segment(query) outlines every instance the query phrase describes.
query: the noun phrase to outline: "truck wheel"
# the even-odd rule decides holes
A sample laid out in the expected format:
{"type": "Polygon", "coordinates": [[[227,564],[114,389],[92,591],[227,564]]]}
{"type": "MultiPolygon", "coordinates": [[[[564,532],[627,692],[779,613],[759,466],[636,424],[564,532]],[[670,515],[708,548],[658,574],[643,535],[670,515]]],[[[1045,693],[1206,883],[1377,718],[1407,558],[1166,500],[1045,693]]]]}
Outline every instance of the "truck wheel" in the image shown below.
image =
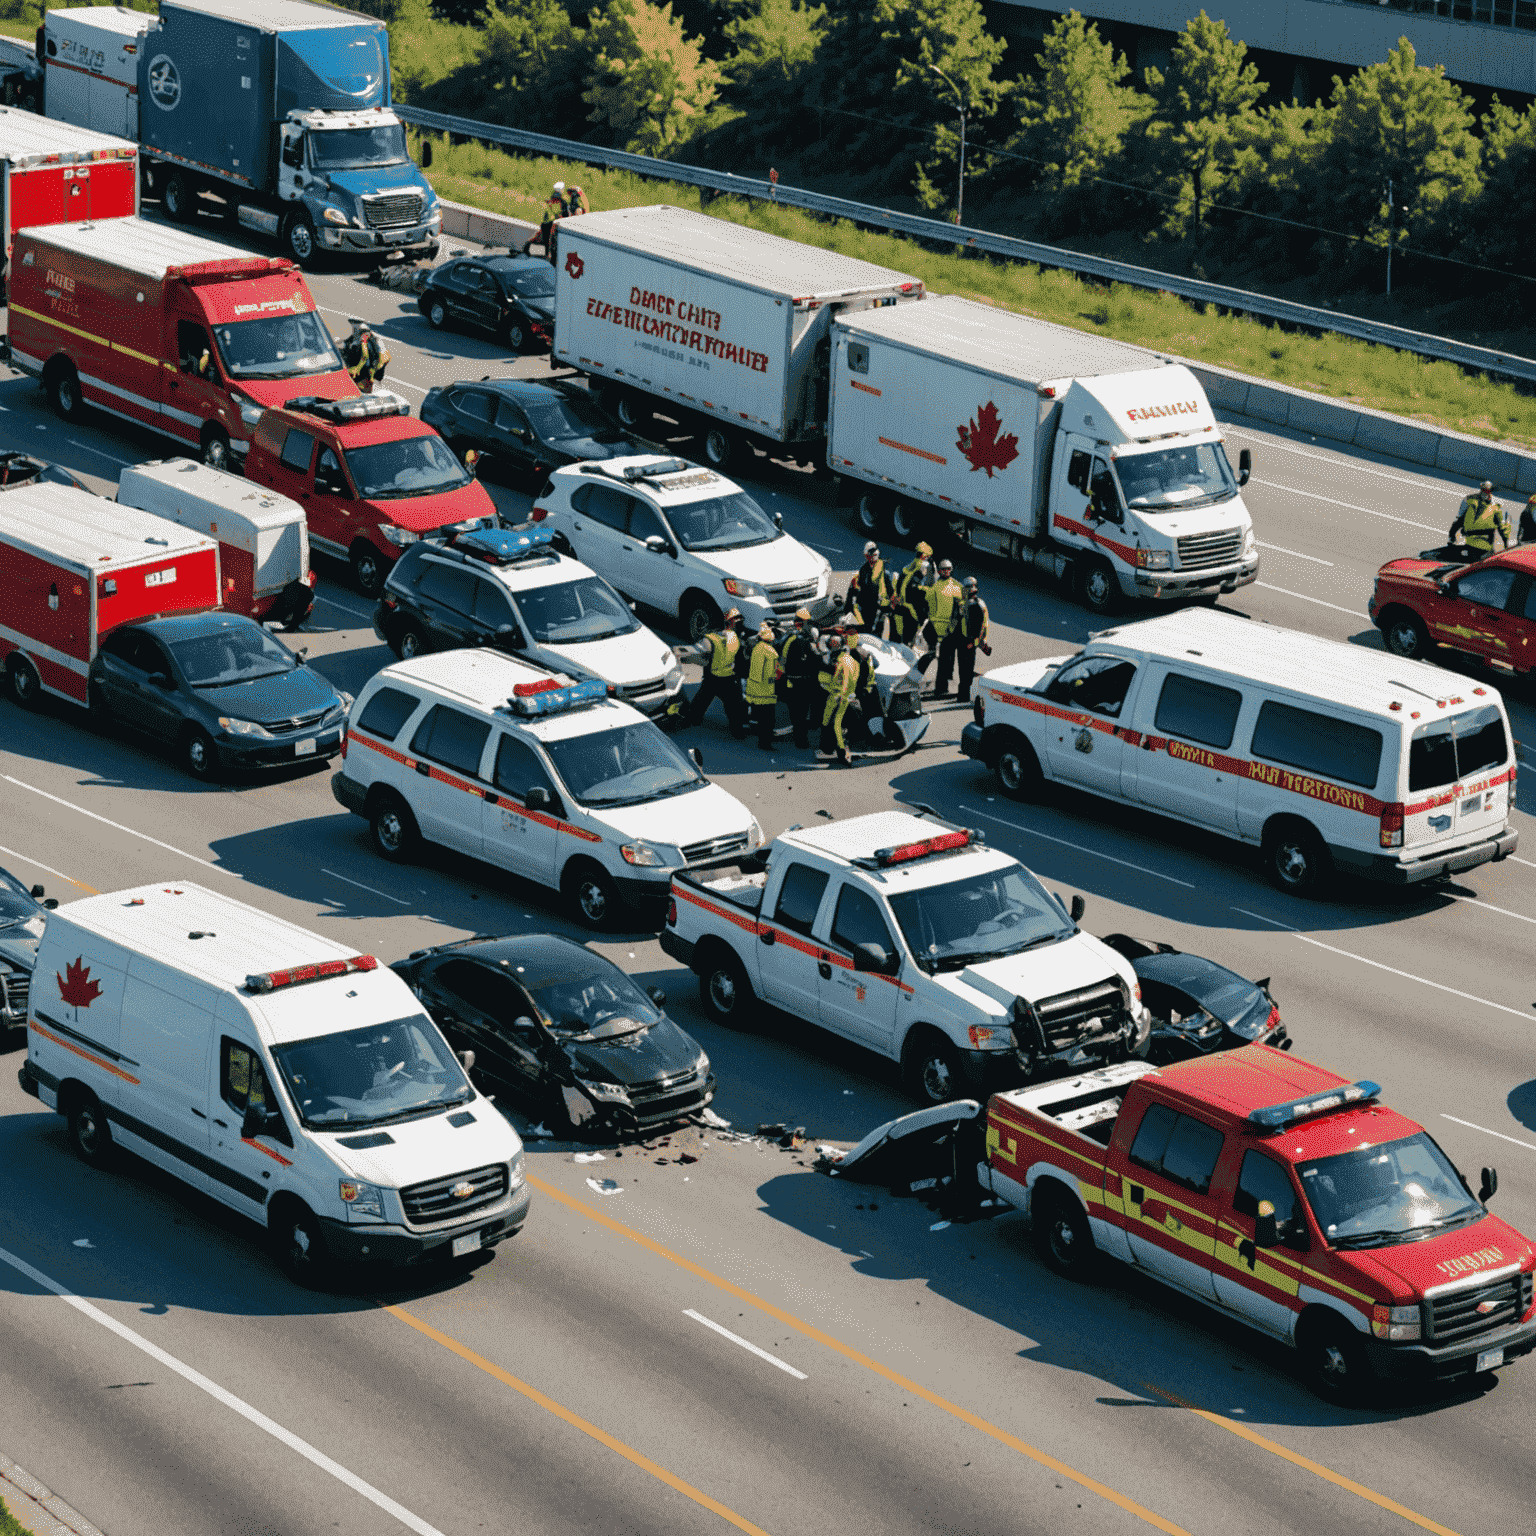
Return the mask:
{"type": "Polygon", "coordinates": [[[84,417],[85,407],[78,375],[72,363],[61,360],[52,366],[46,377],[47,392],[52,409],[60,418],[70,422],[80,422],[84,417]]]}
{"type": "Polygon", "coordinates": [[[203,464],[227,472],[231,466],[231,455],[229,438],[222,429],[214,427],[205,430],[203,439],[201,456],[203,464]]]}
{"type": "Polygon", "coordinates": [[[920,1028],[910,1033],[902,1054],[903,1077],[909,1092],[924,1104],[935,1105],[952,1102],[963,1090],[958,1062],[954,1049],[943,1035],[931,1028],[920,1028]]]}
{"type": "Polygon", "coordinates": [[[13,654],[6,667],[5,680],[6,690],[13,702],[23,709],[32,710],[38,708],[42,697],[42,690],[40,678],[34,665],[24,656],[13,654]]]}
{"type": "Polygon", "coordinates": [[[606,391],[603,401],[609,411],[628,432],[642,432],[650,428],[655,415],[634,392],[617,388],[606,391]]]}
{"type": "Polygon", "coordinates": [[[716,944],[698,972],[701,1003],[706,1014],[713,1023],[737,1029],[745,1027],[754,1011],[756,1000],[750,981],[738,957],[727,947],[716,944]]]}
{"type": "Polygon", "coordinates": [[[370,832],[375,850],[386,860],[393,863],[404,863],[413,858],[420,844],[420,835],[413,815],[404,802],[394,793],[384,793],[377,798],[370,814],[370,832]]]}
{"type": "Polygon", "coordinates": [[[602,867],[589,861],[579,861],[568,867],[562,883],[564,893],[579,917],[590,929],[603,930],[612,923],[621,905],[617,890],[611,878],[602,867]]]}
{"type": "Polygon", "coordinates": [[[317,250],[317,239],[313,225],[306,214],[296,213],[287,222],[284,238],[288,253],[300,267],[308,269],[314,262],[317,250]]]}
{"type": "Polygon", "coordinates": [[[276,1264],[291,1281],[306,1288],[315,1288],[324,1284],[329,1272],[329,1258],[319,1223],[308,1207],[290,1197],[272,1212],[268,1232],[269,1249],[276,1264]]]}
{"type": "Polygon", "coordinates": [[[184,767],[195,778],[206,781],[216,776],[219,768],[219,755],[216,745],[202,728],[193,727],[181,739],[181,756],[184,767]]]}
{"type": "Polygon", "coordinates": [[[854,517],[857,528],[866,538],[873,539],[883,532],[886,520],[886,510],[879,493],[864,489],[857,497],[854,504],[854,517]]]}
{"type": "Polygon", "coordinates": [[[903,547],[911,547],[921,536],[925,520],[917,507],[904,500],[896,500],[890,510],[891,533],[895,541],[903,547]]]}
{"type": "Polygon", "coordinates": [[[993,766],[995,781],[1005,796],[1013,800],[1026,801],[1037,799],[1044,783],[1036,755],[1029,742],[1011,730],[998,746],[993,766]]]}
{"type": "Polygon", "coordinates": [[[1090,558],[1079,561],[1077,575],[1077,593],[1079,601],[1094,613],[1104,615],[1112,614],[1119,605],[1120,589],[1114,573],[1107,561],[1099,558],[1090,558]]]}
{"type": "Polygon", "coordinates": [[[1411,611],[1395,607],[1382,616],[1380,626],[1387,648],[1402,658],[1424,660],[1430,651],[1430,639],[1423,624],[1411,611]]]}
{"type": "Polygon", "coordinates": [[[515,352],[521,352],[526,349],[528,337],[526,329],[522,322],[516,318],[511,318],[506,323],[503,333],[504,342],[508,349],[515,352]]]}
{"type": "Polygon", "coordinates": [[[1261,847],[1265,873],[1271,884],[1281,891],[1298,895],[1313,895],[1332,866],[1327,849],[1319,835],[1308,823],[1297,820],[1282,820],[1266,829],[1261,847]]]}
{"type": "Polygon", "coordinates": [[[720,623],[722,617],[720,609],[707,595],[694,591],[686,594],[681,605],[682,626],[690,642],[697,643],[712,629],[720,623]]]}
{"type": "Polygon", "coordinates": [[[1041,1180],[1034,1186],[1031,1203],[1034,1241],[1042,1261],[1051,1269],[1065,1278],[1077,1281],[1090,1281],[1097,1266],[1098,1255],[1086,1215],[1070,1196],[1054,1188],[1049,1180],[1041,1180]]]}
{"type": "Polygon", "coordinates": [[[1352,1328],[1341,1319],[1325,1317],[1305,1328],[1298,1341],[1298,1360],[1303,1379],[1318,1396],[1335,1404],[1352,1405],[1363,1401],[1373,1380],[1365,1353],[1352,1328]]]}
{"type": "Polygon", "coordinates": [[[441,330],[446,326],[448,319],[448,313],[445,303],[441,298],[434,296],[427,303],[424,312],[431,326],[435,329],[441,330]]]}
{"type": "Polygon", "coordinates": [[[161,197],[163,211],[170,220],[183,223],[189,222],[196,216],[196,195],[188,178],[182,173],[173,171],[167,177],[161,197]]]}
{"type": "Polygon", "coordinates": [[[706,427],[702,436],[703,459],[715,470],[723,472],[733,465],[740,458],[745,457],[745,445],[734,431],[718,424],[713,424],[706,427]]]}
{"type": "Polygon", "coordinates": [[[71,1147],[82,1161],[94,1169],[101,1171],[109,1167],[112,1161],[113,1145],[107,1118],[97,1098],[87,1090],[79,1089],[73,1098],[68,1113],[68,1136],[71,1147]]]}
{"type": "Polygon", "coordinates": [[[351,548],[350,559],[354,582],[362,594],[375,599],[382,589],[385,577],[382,558],[374,547],[365,541],[360,541],[351,548]]]}

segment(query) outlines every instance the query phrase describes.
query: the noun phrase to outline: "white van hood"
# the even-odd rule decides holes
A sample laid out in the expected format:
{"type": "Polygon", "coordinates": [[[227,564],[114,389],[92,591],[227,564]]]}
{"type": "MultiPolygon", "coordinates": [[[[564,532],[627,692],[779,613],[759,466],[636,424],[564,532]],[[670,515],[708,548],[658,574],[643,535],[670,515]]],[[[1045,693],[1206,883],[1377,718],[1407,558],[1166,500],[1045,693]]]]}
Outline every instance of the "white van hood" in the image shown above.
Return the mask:
{"type": "Polygon", "coordinates": [[[541,659],[546,658],[552,666],[573,676],[595,678],[626,688],[664,676],[676,662],[673,653],[650,629],[643,627],[635,632],[599,640],[568,644],[547,643],[538,647],[541,659]]]}
{"type": "Polygon", "coordinates": [[[791,536],[784,535],[768,543],[748,545],[734,550],[688,551],[688,557],[719,571],[722,575],[750,580],[765,587],[798,582],[817,581],[831,569],[828,562],[791,536]]]}
{"type": "Polygon", "coordinates": [[[960,1001],[989,1016],[1010,1012],[1013,998],[1021,996],[1033,1003],[1102,983],[1111,976],[1123,980],[1133,996],[1136,983],[1123,959],[1094,937],[1082,932],[1057,944],[971,965],[960,971],[936,974],[932,980],[960,1001]]]}
{"type": "Polygon", "coordinates": [[[623,837],[672,846],[690,845],[698,842],[751,830],[755,819],[739,800],[717,784],[709,783],[697,790],[639,805],[601,810],[601,820],[623,837]]]}
{"type": "Polygon", "coordinates": [[[1002,688],[1026,691],[1035,686],[1071,658],[1069,653],[1059,656],[1034,659],[1005,666],[985,673],[981,679],[983,683],[1002,688]]]}
{"type": "Polygon", "coordinates": [[[398,1189],[497,1163],[507,1163],[523,1148],[519,1135],[490,1101],[478,1095],[472,1102],[449,1111],[373,1130],[314,1131],[310,1133],[346,1176],[386,1188],[398,1189]],[[341,1141],[374,1134],[388,1134],[392,1144],[366,1148],[348,1148],[341,1141]],[[456,1127],[449,1120],[464,1109],[475,1116],[473,1124],[456,1127]]]}

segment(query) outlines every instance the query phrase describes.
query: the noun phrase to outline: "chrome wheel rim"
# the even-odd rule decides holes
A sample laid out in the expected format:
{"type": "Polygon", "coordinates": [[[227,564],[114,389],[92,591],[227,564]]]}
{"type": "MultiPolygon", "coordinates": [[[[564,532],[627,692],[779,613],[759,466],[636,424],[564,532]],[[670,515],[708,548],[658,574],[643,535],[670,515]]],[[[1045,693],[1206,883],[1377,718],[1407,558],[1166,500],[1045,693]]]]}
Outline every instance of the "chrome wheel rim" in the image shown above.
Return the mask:
{"type": "Polygon", "coordinates": [[[1407,622],[1400,622],[1390,627],[1387,636],[1388,647],[1395,653],[1406,658],[1414,658],[1419,650],[1417,627],[1407,622]]]}
{"type": "Polygon", "coordinates": [[[1327,1344],[1321,1349],[1319,1359],[1319,1373],[1324,1383],[1332,1390],[1337,1390],[1346,1382],[1350,1374],[1346,1354],[1335,1344],[1327,1344]]]}
{"type": "Polygon", "coordinates": [[[187,749],[187,759],[194,773],[201,774],[206,773],[209,760],[208,745],[205,739],[198,735],[189,739],[187,749]]]}
{"type": "Polygon", "coordinates": [[[1282,880],[1290,886],[1304,883],[1310,867],[1304,850],[1298,843],[1288,842],[1277,846],[1275,854],[1275,867],[1282,880]]]}
{"type": "Polygon", "coordinates": [[[21,663],[12,670],[13,692],[19,700],[29,702],[34,698],[39,685],[30,667],[21,663]]]}
{"type": "Polygon", "coordinates": [[[578,888],[578,902],[583,915],[589,923],[598,924],[606,917],[609,903],[607,894],[602,885],[594,879],[583,879],[578,888]]]}
{"type": "Polygon", "coordinates": [[[222,470],[227,468],[228,456],[228,446],[221,437],[212,437],[204,447],[203,461],[207,466],[222,470]]]}
{"type": "Polygon", "coordinates": [[[943,1103],[950,1098],[953,1086],[953,1076],[949,1063],[943,1056],[935,1054],[924,1060],[922,1071],[922,1081],[926,1093],[935,1102],[943,1103]]]}
{"type": "Polygon", "coordinates": [[[391,809],[380,812],[375,821],[375,835],[381,847],[389,853],[398,853],[403,843],[404,835],[403,822],[398,810],[391,809]]]}
{"type": "Polygon", "coordinates": [[[1108,573],[1101,567],[1094,567],[1088,573],[1085,580],[1085,593],[1091,607],[1100,608],[1106,605],[1110,596],[1110,579],[1108,573]]]}
{"type": "Polygon", "coordinates": [[[446,317],[445,306],[440,302],[434,302],[429,307],[429,319],[434,327],[440,327],[444,324],[446,317]]]}
{"type": "Polygon", "coordinates": [[[998,776],[1005,789],[1011,792],[1019,790],[1024,782],[1023,762],[1018,753],[1009,751],[1002,754],[998,760],[998,776]]]}
{"type": "Polygon", "coordinates": [[[78,398],[74,381],[70,376],[60,380],[58,388],[58,397],[64,414],[73,414],[78,404],[78,398]]]}
{"type": "Polygon", "coordinates": [[[1054,1259],[1063,1266],[1069,1265],[1075,1260],[1076,1236],[1072,1223],[1065,1216],[1056,1216],[1050,1222],[1048,1239],[1050,1250],[1054,1259]]]}
{"type": "Polygon", "coordinates": [[[415,657],[421,651],[421,641],[414,631],[408,631],[401,637],[399,653],[402,660],[407,660],[415,657]]]}
{"type": "Polygon", "coordinates": [[[94,1156],[100,1151],[101,1139],[101,1129],[94,1110],[88,1107],[77,1112],[76,1129],[77,1139],[81,1148],[87,1155],[94,1156]]]}
{"type": "Polygon", "coordinates": [[[729,971],[722,969],[712,972],[709,982],[709,995],[712,1006],[723,1016],[733,1012],[737,998],[737,989],[734,977],[729,971]]]}
{"type": "Polygon", "coordinates": [[[300,219],[294,223],[290,231],[289,241],[292,252],[300,261],[307,260],[313,252],[313,237],[307,224],[300,219]]]}

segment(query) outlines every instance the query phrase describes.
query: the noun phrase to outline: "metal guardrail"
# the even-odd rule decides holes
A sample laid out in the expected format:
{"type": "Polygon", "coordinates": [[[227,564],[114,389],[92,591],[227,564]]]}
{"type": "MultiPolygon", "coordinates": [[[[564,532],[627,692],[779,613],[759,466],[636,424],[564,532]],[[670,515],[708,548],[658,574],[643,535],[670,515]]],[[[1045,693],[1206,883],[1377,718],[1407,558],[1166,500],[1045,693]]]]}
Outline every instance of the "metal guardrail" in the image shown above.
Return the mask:
{"type": "Polygon", "coordinates": [[[1536,382],[1536,360],[1336,312],[982,230],[880,208],[793,187],[540,134],[396,104],[394,109],[404,121],[433,131],[704,188],[721,193],[774,202],[918,238],[1157,291],[1317,331],[1331,332],[1514,379],[1536,382]]]}

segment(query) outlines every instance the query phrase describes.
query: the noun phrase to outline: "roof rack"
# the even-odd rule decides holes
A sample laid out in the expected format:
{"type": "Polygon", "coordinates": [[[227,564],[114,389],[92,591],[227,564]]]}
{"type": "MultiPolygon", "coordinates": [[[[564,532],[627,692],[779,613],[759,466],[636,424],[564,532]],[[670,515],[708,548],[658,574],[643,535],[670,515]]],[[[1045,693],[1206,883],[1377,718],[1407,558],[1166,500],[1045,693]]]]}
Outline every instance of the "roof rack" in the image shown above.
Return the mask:
{"type": "Polygon", "coordinates": [[[295,397],[285,402],[285,408],[314,416],[319,419],[339,424],[354,421],[409,415],[410,406],[404,401],[368,395],[361,395],[355,398],[334,400],[313,396],[295,397]]]}
{"type": "Polygon", "coordinates": [[[1293,1100],[1253,1110],[1247,1117],[1247,1122],[1260,1130],[1278,1131],[1301,1120],[1315,1118],[1341,1108],[1356,1106],[1373,1101],[1383,1092],[1381,1086],[1368,1080],[1360,1081],[1293,1100]]]}

